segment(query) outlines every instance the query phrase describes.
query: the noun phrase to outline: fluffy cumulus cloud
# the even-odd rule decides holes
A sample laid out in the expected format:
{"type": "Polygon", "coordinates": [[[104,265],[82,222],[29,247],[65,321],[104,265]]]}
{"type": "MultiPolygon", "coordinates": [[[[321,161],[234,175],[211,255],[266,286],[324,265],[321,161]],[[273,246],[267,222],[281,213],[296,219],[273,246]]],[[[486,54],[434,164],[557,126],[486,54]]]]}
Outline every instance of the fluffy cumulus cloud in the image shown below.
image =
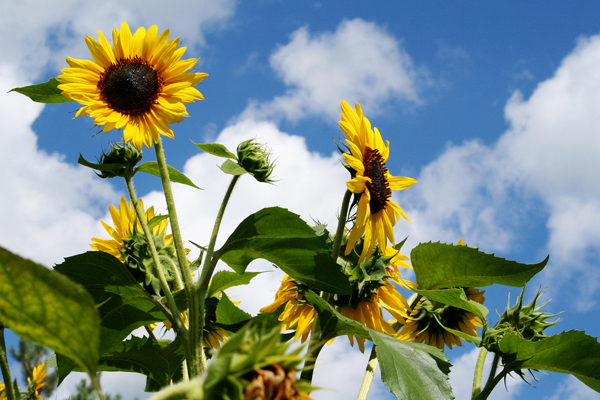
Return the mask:
{"type": "Polygon", "coordinates": [[[568,299],[557,290],[568,283],[576,285],[579,296],[573,305],[583,312],[591,307],[600,282],[600,275],[593,266],[599,261],[600,235],[597,228],[600,222],[600,188],[597,183],[600,166],[600,118],[597,112],[600,102],[600,73],[595,67],[600,59],[600,36],[594,36],[580,40],[574,51],[564,59],[553,76],[539,85],[528,100],[517,91],[506,104],[505,113],[509,127],[494,145],[486,146],[475,141],[449,146],[440,157],[423,168],[418,179],[418,184],[398,196],[412,220],[410,245],[419,240],[439,240],[455,243],[461,236],[469,243],[490,251],[506,252],[511,246],[524,247],[531,240],[522,233],[526,225],[533,222],[528,214],[532,211],[544,214],[549,237],[544,249],[534,250],[551,254],[551,262],[542,274],[542,283],[550,286],[551,296],[568,299]]]}
{"type": "Polygon", "coordinates": [[[300,28],[292,34],[289,43],[278,48],[272,55],[270,59],[271,66],[289,88],[285,94],[265,103],[251,103],[244,115],[250,114],[261,117],[282,117],[295,120],[311,115],[324,115],[328,118],[337,118],[339,114],[339,99],[345,99],[351,103],[360,102],[365,108],[377,113],[390,101],[402,101],[408,104],[421,104],[419,93],[421,86],[427,82],[426,70],[414,66],[413,62],[398,40],[376,24],[359,19],[342,21],[335,32],[327,32],[311,35],[308,27],[300,28]]]}

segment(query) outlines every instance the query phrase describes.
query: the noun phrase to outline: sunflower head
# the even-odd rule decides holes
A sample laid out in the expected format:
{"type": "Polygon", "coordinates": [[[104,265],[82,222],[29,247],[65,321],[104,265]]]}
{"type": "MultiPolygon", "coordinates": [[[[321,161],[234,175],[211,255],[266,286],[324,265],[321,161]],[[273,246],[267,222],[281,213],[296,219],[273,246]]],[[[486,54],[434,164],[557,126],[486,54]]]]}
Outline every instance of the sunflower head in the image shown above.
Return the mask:
{"type": "Polygon", "coordinates": [[[364,234],[364,243],[359,262],[362,263],[372,252],[378,242],[382,251],[389,241],[394,244],[393,227],[400,216],[409,220],[403,210],[391,199],[393,190],[402,190],[416,183],[415,179],[404,177],[393,177],[385,166],[389,157],[389,142],[384,142],[378,129],[371,127],[371,123],[363,114],[359,103],[352,109],[345,101],[341,101],[342,113],[339,125],[344,133],[347,144],[343,156],[347,168],[351,174],[351,180],[347,182],[347,189],[356,194],[354,203],[357,207],[354,224],[345,251],[347,255],[364,234]]]}
{"type": "MultiPolygon", "coordinates": [[[[399,339],[407,341],[414,340],[415,342],[424,343],[437,347],[442,351],[445,345],[452,349],[453,345],[462,346],[461,338],[447,331],[444,327],[460,331],[468,334],[472,336],[477,336],[477,332],[476,327],[482,327],[483,325],[479,318],[474,314],[458,308],[429,299],[423,298],[410,314],[409,320],[396,335],[399,339]]],[[[484,291],[470,287],[468,288],[463,288],[468,299],[482,304],[484,300],[484,291]]]]}
{"type": "Polygon", "coordinates": [[[538,311],[545,306],[547,302],[540,305],[536,304],[543,291],[539,290],[531,303],[527,305],[523,305],[523,297],[526,289],[523,289],[515,305],[510,308],[510,298],[507,308],[500,317],[498,322],[492,329],[484,329],[482,345],[491,351],[501,354],[504,364],[509,363],[513,359],[512,355],[502,353],[498,345],[499,341],[507,334],[514,334],[524,339],[531,341],[537,341],[547,337],[544,332],[545,329],[558,323],[560,319],[553,321],[546,321],[550,318],[555,318],[558,314],[550,314],[538,311]]]}
{"type": "Polygon", "coordinates": [[[271,178],[274,168],[274,164],[271,159],[271,153],[266,146],[257,142],[253,139],[249,139],[239,144],[237,148],[237,152],[239,164],[259,182],[271,183],[276,182],[271,178]]]}
{"type": "Polygon", "coordinates": [[[44,380],[47,374],[45,363],[41,363],[40,365],[36,366],[33,370],[32,374],[32,378],[28,378],[28,391],[31,395],[30,399],[37,400],[44,400],[44,398],[38,396],[41,392],[43,386],[45,385],[44,380]]]}
{"type": "Polygon", "coordinates": [[[129,143],[123,144],[112,144],[109,152],[103,152],[98,164],[106,166],[109,165],[116,167],[118,167],[111,170],[106,170],[97,175],[103,179],[117,177],[115,176],[131,178],[134,174],[134,168],[142,159],[142,152],[139,151],[129,143]]]}
{"type": "Polygon", "coordinates": [[[208,76],[204,73],[188,72],[197,63],[198,59],[181,59],[185,51],[186,47],[179,47],[179,38],[169,41],[169,30],[159,35],[157,26],[152,26],[147,30],[143,27],[138,28],[133,35],[127,23],[123,22],[120,30],[115,27],[112,32],[112,46],[100,31],[98,41],[86,35],[86,42],[94,61],[66,58],[69,67],[61,70],[62,74],[55,78],[60,82],[58,86],[64,96],[83,105],[75,116],[88,115],[94,119],[94,124],[104,126],[103,131],[108,131],[114,128],[123,129],[124,141],[132,143],[136,149],[141,150],[142,144],[151,149],[153,142],[159,141],[159,135],[174,137],[170,124],[180,122],[187,113],[185,105],[196,100],[202,100],[203,96],[194,86],[208,76]]]}

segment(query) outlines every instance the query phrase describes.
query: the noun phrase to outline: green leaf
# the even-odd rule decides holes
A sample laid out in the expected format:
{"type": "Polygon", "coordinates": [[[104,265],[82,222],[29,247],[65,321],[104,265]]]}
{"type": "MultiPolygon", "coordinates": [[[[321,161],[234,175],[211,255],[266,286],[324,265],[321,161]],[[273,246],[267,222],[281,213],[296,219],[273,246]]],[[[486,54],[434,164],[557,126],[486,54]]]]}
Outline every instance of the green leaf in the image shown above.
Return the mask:
{"type": "Polygon", "coordinates": [[[223,145],[215,143],[207,144],[199,144],[192,142],[195,145],[202,150],[212,155],[220,157],[232,159],[237,160],[237,157],[232,153],[223,145]]]}
{"type": "Polygon", "coordinates": [[[450,370],[450,365],[443,352],[436,348],[422,344],[401,341],[392,336],[370,329],[355,321],[343,316],[332,308],[327,302],[312,291],[305,292],[305,297],[317,311],[322,331],[321,339],[326,340],[343,335],[355,335],[372,341],[377,347],[377,356],[381,365],[382,379],[390,391],[399,399],[452,399],[453,397],[447,374],[450,370]]]}
{"type": "Polygon", "coordinates": [[[420,289],[437,289],[457,287],[480,287],[498,284],[516,287],[522,287],[536,274],[544,268],[549,258],[537,264],[523,264],[497,257],[466,246],[437,243],[421,243],[411,251],[411,261],[420,289]]]}
{"type": "Polygon", "coordinates": [[[498,343],[500,350],[505,353],[513,353],[517,356],[515,361],[507,366],[513,369],[536,369],[571,374],[578,378],[593,389],[600,392],[600,344],[595,337],[588,335],[584,332],[572,330],[560,333],[538,341],[532,342],[512,334],[505,335],[498,343]]]}
{"type": "Polygon", "coordinates": [[[232,325],[243,324],[253,317],[249,314],[243,311],[234,305],[225,293],[223,293],[221,299],[220,299],[216,309],[216,322],[219,324],[228,325],[232,325]]]}
{"type": "Polygon", "coordinates": [[[213,277],[209,288],[206,296],[211,297],[218,293],[227,289],[231,287],[248,284],[252,278],[253,278],[262,272],[248,272],[240,274],[234,272],[226,271],[218,271],[213,277]]]}
{"type": "MultiPolygon", "coordinates": [[[[184,174],[180,172],[176,169],[170,166],[167,166],[170,181],[183,184],[202,190],[201,188],[197,186],[188,178],[184,174]]],[[[136,171],[144,172],[160,177],[158,163],[154,161],[145,162],[140,165],[136,168],[136,171]]]]}
{"type": "Polygon", "coordinates": [[[458,308],[468,311],[476,315],[485,323],[485,318],[488,313],[488,309],[480,303],[468,299],[463,289],[461,288],[451,288],[453,289],[431,290],[424,290],[412,289],[416,292],[429,299],[458,308]]]}
{"type": "Polygon", "coordinates": [[[347,278],[340,270],[339,266],[331,258],[327,241],[328,235],[318,236],[311,227],[304,222],[299,216],[283,208],[273,207],[264,209],[248,217],[238,226],[219,251],[222,260],[238,273],[243,273],[250,262],[259,258],[265,259],[273,263],[299,282],[303,283],[316,290],[322,290],[330,293],[345,294],[351,294],[352,290],[347,278]]]}
{"type": "Polygon", "coordinates": [[[405,342],[383,333],[370,330],[372,339],[377,348],[377,355],[381,368],[381,378],[389,391],[395,395],[397,399],[454,399],[448,376],[450,364],[442,351],[434,347],[418,343],[405,342]]]}
{"type": "Polygon", "coordinates": [[[221,165],[220,169],[224,172],[231,175],[242,175],[249,172],[245,170],[245,169],[236,162],[232,161],[228,159],[221,165]]]}
{"type": "MultiPolygon", "coordinates": [[[[98,307],[101,319],[101,326],[100,355],[104,355],[122,342],[133,330],[151,323],[165,320],[166,318],[159,306],[154,303],[152,296],[143,289],[131,274],[125,265],[113,256],[104,252],[90,252],[66,258],[62,264],[56,266],[55,269],[68,277],[84,286],[92,296],[98,307]]],[[[69,365],[57,358],[61,382],[69,371],[69,365]]]]}
{"type": "Polygon", "coordinates": [[[47,82],[23,87],[15,88],[9,91],[10,92],[14,91],[27,96],[33,101],[43,103],[58,103],[71,102],[72,100],[62,95],[62,91],[56,87],[60,84],[54,77],[47,82]]]}
{"type": "Polygon", "coordinates": [[[65,355],[76,362],[90,375],[95,374],[98,357],[98,346],[100,338],[100,319],[93,300],[89,293],[81,286],[59,273],[17,256],[0,247],[0,323],[8,327],[18,335],[65,355]]]}

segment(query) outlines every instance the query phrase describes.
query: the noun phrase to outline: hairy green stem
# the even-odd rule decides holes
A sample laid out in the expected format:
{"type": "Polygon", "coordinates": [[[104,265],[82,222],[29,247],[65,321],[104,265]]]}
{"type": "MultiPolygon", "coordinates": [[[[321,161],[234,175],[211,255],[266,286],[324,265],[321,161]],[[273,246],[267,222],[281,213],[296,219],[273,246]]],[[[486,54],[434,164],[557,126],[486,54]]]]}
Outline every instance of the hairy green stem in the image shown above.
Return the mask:
{"type": "MultiPolygon", "coordinates": [[[[169,215],[169,219],[178,261],[188,302],[189,316],[189,338],[190,352],[187,358],[188,370],[191,377],[199,376],[201,372],[205,370],[207,366],[201,339],[202,332],[201,319],[203,324],[203,304],[201,309],[189,266],[181,234],[172,191],[170,183],[170,178],[161,139],[159,135],[159,139],[155,144],[155,151],[165,198],[169,215]]],[[[202,304],[204,299],[201,300],[202,304]]]]}
{"type": "MultiPolygon", "coordinates": [[[[215,257],[215,247],[218,234],[223,217],[225,211],[233,190],[241,175],[234,175],[224,197],[216,218],[205,258],[199,280],[198,280],[196,289],[197,297],[197,303],[199,307],[199,314],[203,317],[204,311],[205,299],[209,283],[217,263],[219,257],[215,257]]],[[[204,317],[199,322],[198,328],[199,330],[199,340],[202,341],[203,330],[204,326],[204,317]]],[[[201,355],[204,355],[203,350],[201,355]]],[[[206,363],[205,357],[204,362],[206,363]]]]}
{"type": "MultiPolygon", "coordinates": [[[[379,363],[376,354],[376,347],[373,343],[373,345],[370,356],[359,392],[357,400],[366,400],[368,394],[374,378],[375,373],[377,369],[379,363]]],[[[422,297],[420,294],[414,293],[408,301],[409,309],[412,310],[418,303],[422,297]]],[[[396,332],[404,325],[398,322],[395,322],[392,327],[396,332]]]]}
{"type": "Polygon", "coordinates": [[[337,227],[334,240],[332,255],[333,260],[337,262],[337,259],[339,255],[342,240],[345,226],[347,221],[347,217],[349,205],[352,194],[351,190],[346,190],[343,200],[337,227]]]}
{"type": "Polygon", "coordinates": [[[476,365],[474,375],[472,391],[472,399],[474,399],[481,393],[483,373],[485,362],[488,352],[486,348],[482,347],[479,354],[476,365]]]}
{"type": "Polygon", "coordinates": [[[102,392],[99,380],[98,379],[98,375],[96,374],[93,375],[91,374],[89,375],[93,386],[100,400],[105,400],[105,398],[102,392]]]}
{"type": "Polygon", "coordinates": [[[0,368],[5,385],[5,389],[4,393],[8,400],[15,400],[15,396],[13,388],[13,384],[11,376],[7,359],[6,347],[5,342],[4,335],[4,331],[5,327],[0,324],[0,368]]]}
{"type": "Polygon", "coordinates": [[[475,400],[486,400],[490,395],[498,383],[508,375],[512,370],[504,368],[497,376],[487,381],[485,386],[481,392],[476,396],[471,399],[475,400]]]}

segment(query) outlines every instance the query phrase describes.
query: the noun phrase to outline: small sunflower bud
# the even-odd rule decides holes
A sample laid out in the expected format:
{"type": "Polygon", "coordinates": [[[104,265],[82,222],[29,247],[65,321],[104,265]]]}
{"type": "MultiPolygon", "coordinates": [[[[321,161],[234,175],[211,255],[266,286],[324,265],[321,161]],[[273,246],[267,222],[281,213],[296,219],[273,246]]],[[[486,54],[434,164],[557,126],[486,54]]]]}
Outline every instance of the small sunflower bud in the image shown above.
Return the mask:
{"type": "Polygon", "coordinates": [[[111,144],[111,150],[100,157],[99,164],[104,166],[108,165],[115,166],[115,168],[108,170],[103,170],[98,176],[105,179],[118,176],[123,177],[129,177],[133,176],[135,166],[142,160],[142,153],[135,148],[135,147],[128,142],[124,145],[116,144],[111,144]]]}
{"type": "Polygon", "coordinates": [[[239,164],[259,182],[273,183],[275,181],[270,178],[274,168],[274,164],[271,160],[271,153],[266,146],[258,143],[254,139],[250,139],[239,144],[237,151],[238,159],[239,164]]]}

